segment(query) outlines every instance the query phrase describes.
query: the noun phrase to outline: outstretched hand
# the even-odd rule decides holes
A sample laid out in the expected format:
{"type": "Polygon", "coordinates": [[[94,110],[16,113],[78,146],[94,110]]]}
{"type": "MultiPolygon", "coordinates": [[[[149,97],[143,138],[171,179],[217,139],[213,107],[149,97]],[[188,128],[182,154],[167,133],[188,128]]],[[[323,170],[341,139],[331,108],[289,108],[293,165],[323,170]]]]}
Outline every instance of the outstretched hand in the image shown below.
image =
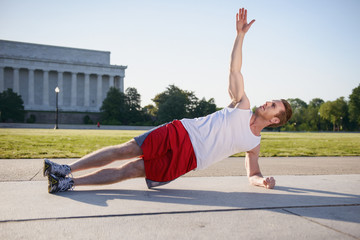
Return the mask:
{"type": "Polygon", "coordinates": [[[247,10],[243,8],[241,9],[239,9],[239,13],[236,14],[236,25],[237,33],[240,34],[240,33],[245,34],[249,30],[251,26],[255,21],[255,19],[254,19],[249,23],[247,23],[247,10]]]}

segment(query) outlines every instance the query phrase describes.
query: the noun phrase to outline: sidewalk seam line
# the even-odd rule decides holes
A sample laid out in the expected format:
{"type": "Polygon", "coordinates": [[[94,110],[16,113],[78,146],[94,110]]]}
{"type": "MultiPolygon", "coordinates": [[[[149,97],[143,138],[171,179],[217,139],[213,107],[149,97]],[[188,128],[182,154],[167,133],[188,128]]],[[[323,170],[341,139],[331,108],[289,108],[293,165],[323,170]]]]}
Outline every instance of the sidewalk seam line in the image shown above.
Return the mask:
{"type": "Polygon", "coordinates": [[[358,240],[359,238],[356,237],[352,235],[341,231],[326,225],[309,218],[293,212],[284,208],[282,210],[290,214],[304,219],[311,222],[319,225],[332,230],[337,232],[348,236],[358,240]]]}
{"type": "MultiPolygon", "coordinates": [[[[341,207],[360,206],[360,204],[340,204],[336,205],[324,205],[302,206],[290,206],[274,207],[252,208],[242,208],[220,209],[196,210],[183,211],[163,212],[141,213],[116,214],[100,215],[77,216],[65,217],[58,217],[40,218],[26,219],[4,220],[0,220],[0,224],[3,223],[26,222],[31,221],[61,220],[75,219],[96,218],[122,217],[141,216],[164,215],[169,214],[167,215],[178,214],[183,214],[204,213],[227,212],[243,211],[264,210],[282,210],[287,211],[284,209],[301,208],[306,208],[329,207],[341,207]]],[[[289,211],[289,213],[302,217],[298,215],[289,211]]]]}
{"type": "Polygon", "coordinates": [[[41,167],[38,172],[32,177],[27,181],[32,181],[40,172],[42,169],[41,167]]]}

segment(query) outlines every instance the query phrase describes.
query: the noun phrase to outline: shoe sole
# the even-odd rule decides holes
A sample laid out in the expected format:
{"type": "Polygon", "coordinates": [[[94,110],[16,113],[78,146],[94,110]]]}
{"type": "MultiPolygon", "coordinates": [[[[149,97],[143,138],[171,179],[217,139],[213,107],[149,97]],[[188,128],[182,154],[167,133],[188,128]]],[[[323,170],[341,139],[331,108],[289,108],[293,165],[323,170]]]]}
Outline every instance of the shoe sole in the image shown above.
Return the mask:
{"type": "Polygon", "coordinates": [[[44,176],[48,176],[51,169],[51,165],[47,164],[45,160],[44,160],[43,175],[44,176]]]}
{"type": "Polygon", "coordinates": [[[58,183],[58,181],[50,175],[48,177],[48,193],[56,193],[51,191],[52,190],[52,186],[58,183]]]}

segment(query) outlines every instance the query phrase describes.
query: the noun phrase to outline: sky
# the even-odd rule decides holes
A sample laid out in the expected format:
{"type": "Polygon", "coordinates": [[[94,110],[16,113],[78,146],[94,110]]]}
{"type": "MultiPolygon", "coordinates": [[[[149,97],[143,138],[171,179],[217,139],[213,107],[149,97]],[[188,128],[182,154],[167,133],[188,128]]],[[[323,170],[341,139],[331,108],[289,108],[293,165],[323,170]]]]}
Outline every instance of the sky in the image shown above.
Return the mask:
{"type": "Polygon", "coordinates": [[[141,95],[142,106],[154,103],[150,100],[172,83],[184,90],[193,91],[198,98],[214,99],[218,107],[225,107],[231,102],[227,91],[231,50],[236,36],[235,16],[239,8],[244,7],[248,9],[248,21],[256,19],[245,38],[243,48],[243,72],[246,93],[252,106],[261,106],[266,100],[285,98],[299,98],[308,103],[314,98],[320,98],[326,101],[332,101],[342,96],[347,99],[355,87],[360,85],[360,0],[305,0],[299,1],[277,0],[222,0],[183,0],[179,1],[159,0],[106,0],[102,1],[88,0],[65,0],[59,1],[37,0],[0,0],[0,39],[6,40],[107,51],[111,51],[111,64],[128,66],[125,72],[125,87],[135,87],[141,95]]]}

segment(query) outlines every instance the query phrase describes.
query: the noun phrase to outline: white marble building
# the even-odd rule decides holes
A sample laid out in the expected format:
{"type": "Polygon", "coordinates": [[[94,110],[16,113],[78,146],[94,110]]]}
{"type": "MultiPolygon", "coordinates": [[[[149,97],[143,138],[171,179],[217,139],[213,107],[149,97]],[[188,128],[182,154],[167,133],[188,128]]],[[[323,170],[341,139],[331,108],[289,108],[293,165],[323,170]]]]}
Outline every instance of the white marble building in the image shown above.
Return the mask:
{"type": "Polygon", "coordinates": [[[52,46],[28,43],[0,40],[0,92],[9,88],[21,95],[24,102],[25,110],[40,111],[54,111],[56,98],[55,89],[58,86],[60,90],[58,101],[61,111],[76,112],[99,112],[103,100],[106,96],[108,90],[112,85],[124,92],[124,79],[126,66],[110,65],[110,52],[52,46]]]}

